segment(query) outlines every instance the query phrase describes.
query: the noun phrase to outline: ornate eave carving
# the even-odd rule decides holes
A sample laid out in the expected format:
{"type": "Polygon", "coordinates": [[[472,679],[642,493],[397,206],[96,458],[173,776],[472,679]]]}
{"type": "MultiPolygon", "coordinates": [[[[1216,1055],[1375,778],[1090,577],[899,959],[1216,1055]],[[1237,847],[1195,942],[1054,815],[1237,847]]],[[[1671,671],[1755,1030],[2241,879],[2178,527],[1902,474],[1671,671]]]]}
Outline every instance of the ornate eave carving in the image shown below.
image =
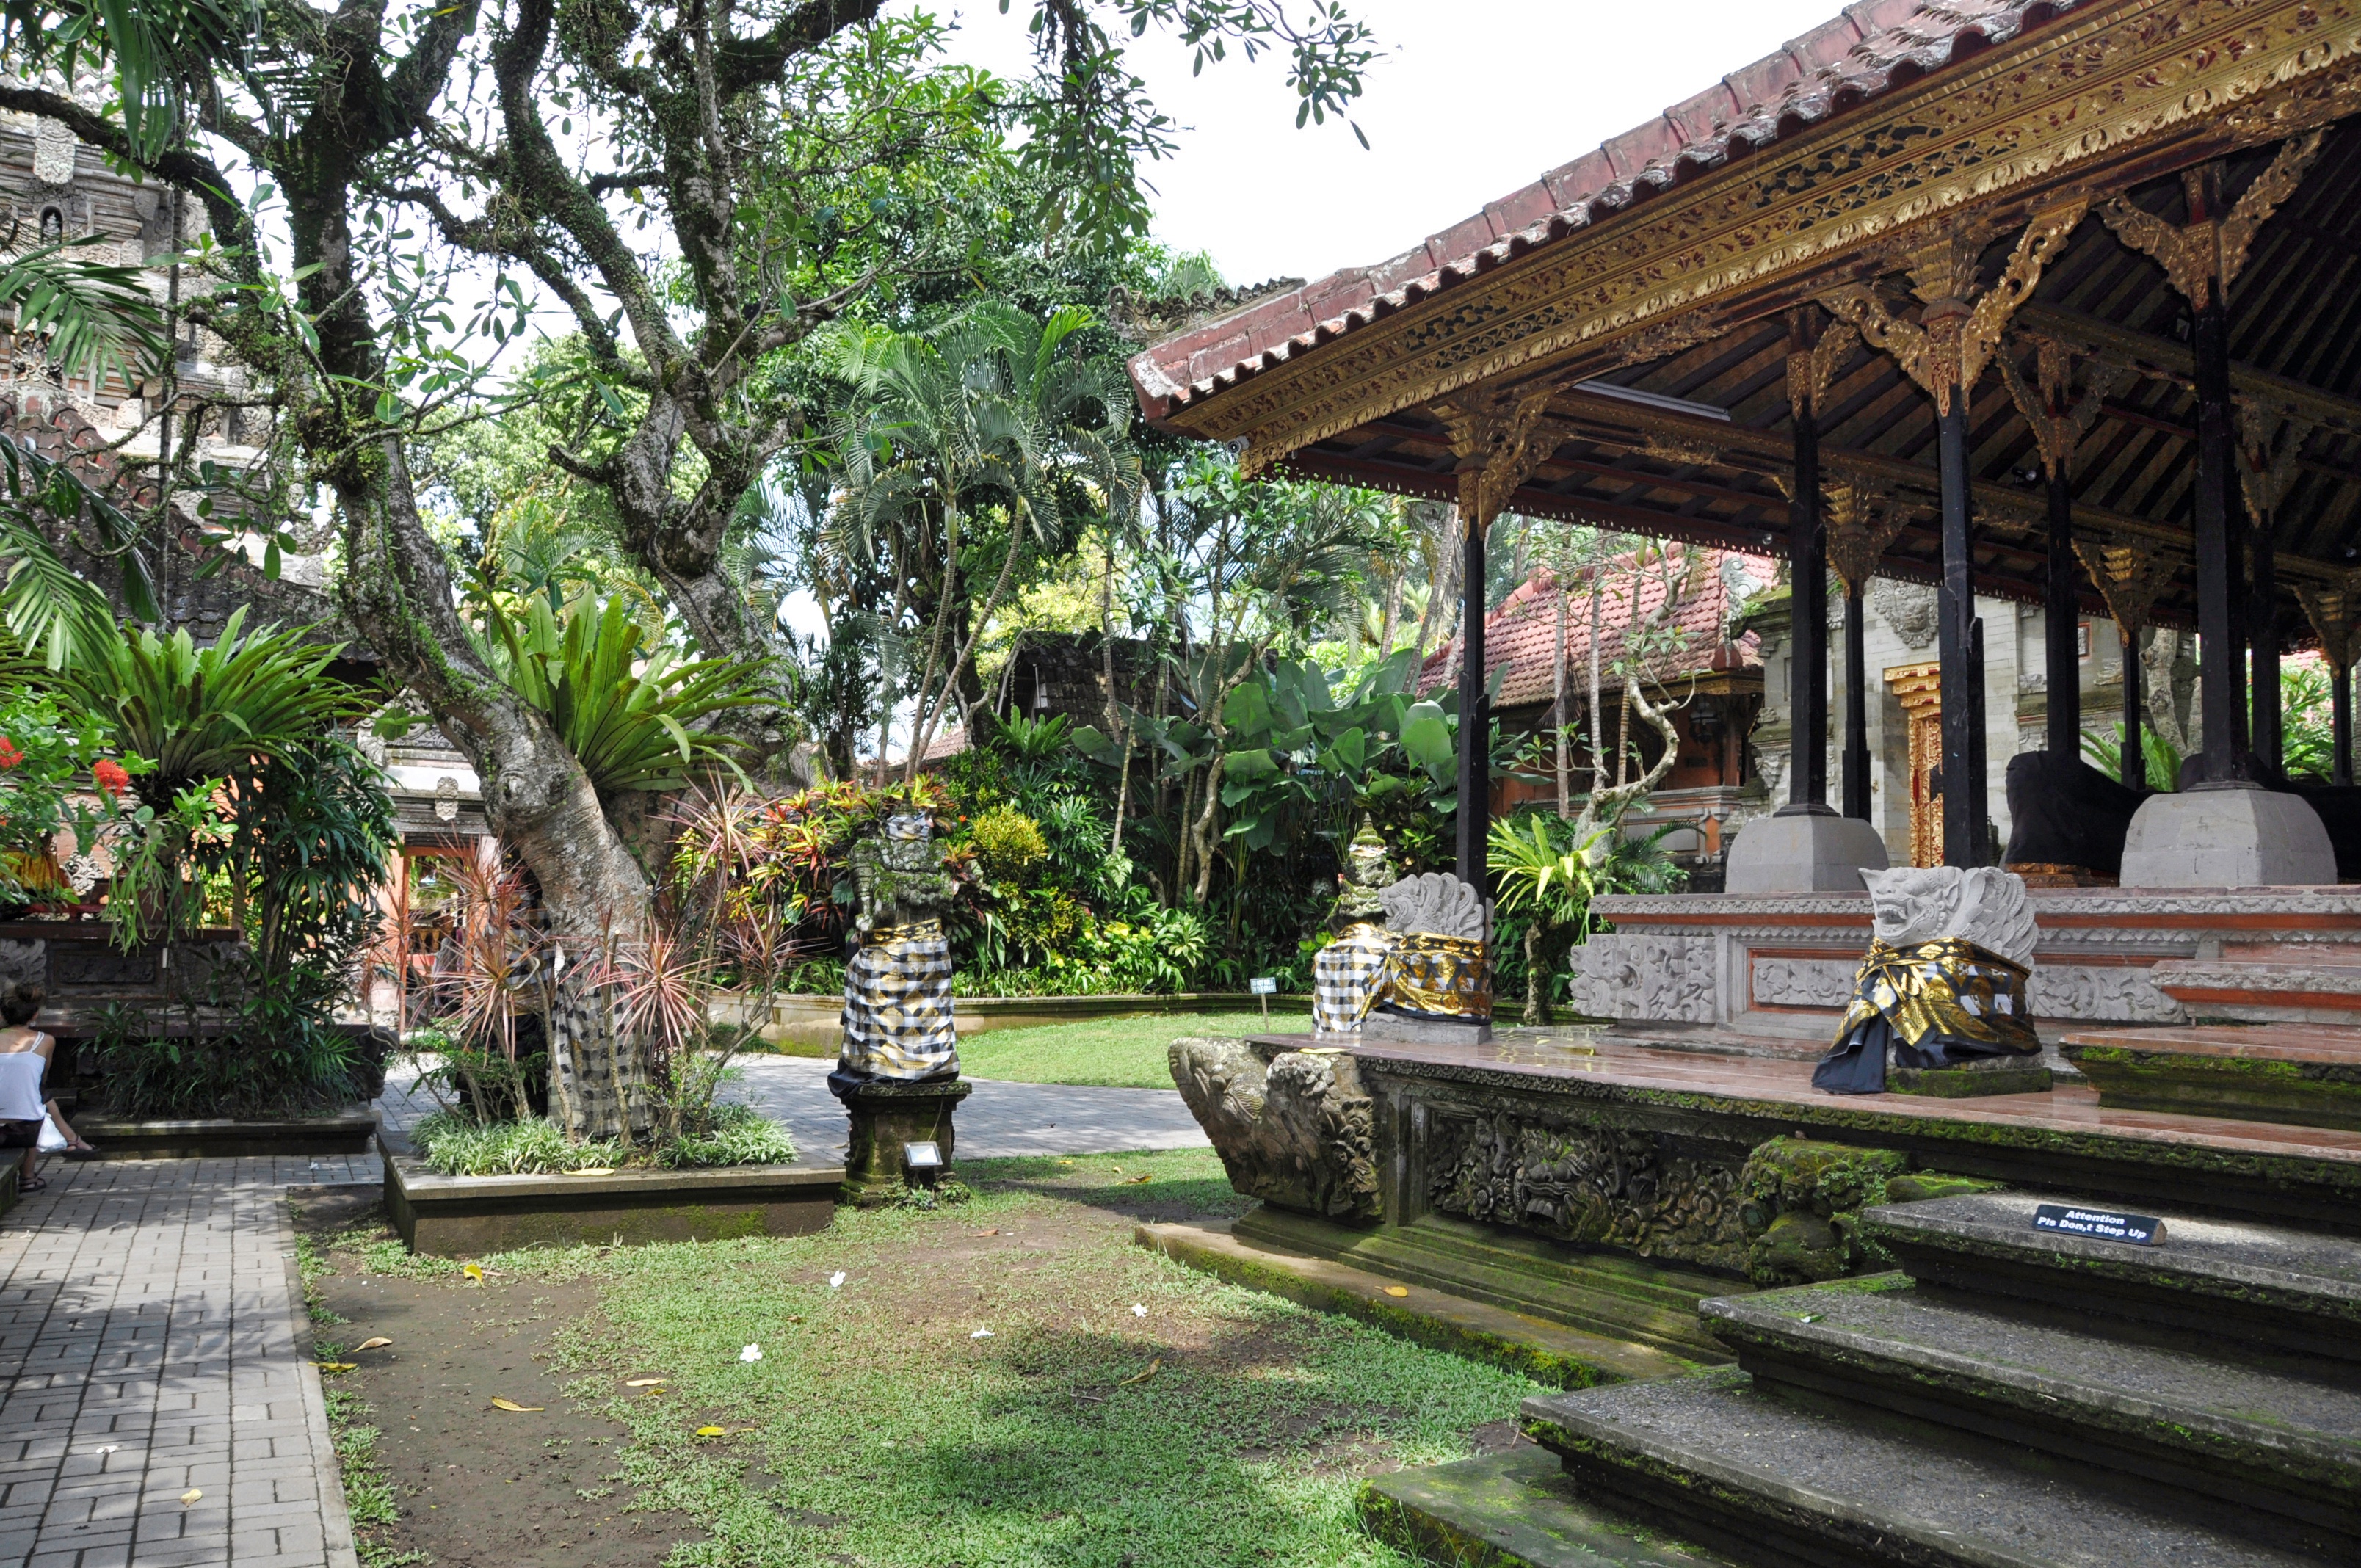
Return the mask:
{"type": "Polygon", "coordinates": [[[2122,539],[2104,543],[2077,540],[2074,547],[2128,643],[2136,645],[2139,631],[2147,625],[2155,601],[2185,561],[2178,553],[2158,547],[2154,542],[2122,539]]]}
{"type": "Polygon", "coordinates": [[[1666,191],[1642,204],[1180,411],[1175,426],[1201,437],[1249,440],[1246,466],[1258,469],[1320,438],[1541,361],[1574,368],[1615,361],[1619,341],[1686,313],[1784,289],[1793,291],[1914,225],[1952,226],[1971,206],[1990,220],[2103,184],[2107,170],[2160,134],[2203,126],[2208,154],[2287,138],[2348,114],[2361,95],[2361,0],[2169,0],[2075,13],[1850,115],[1666,191]]]}

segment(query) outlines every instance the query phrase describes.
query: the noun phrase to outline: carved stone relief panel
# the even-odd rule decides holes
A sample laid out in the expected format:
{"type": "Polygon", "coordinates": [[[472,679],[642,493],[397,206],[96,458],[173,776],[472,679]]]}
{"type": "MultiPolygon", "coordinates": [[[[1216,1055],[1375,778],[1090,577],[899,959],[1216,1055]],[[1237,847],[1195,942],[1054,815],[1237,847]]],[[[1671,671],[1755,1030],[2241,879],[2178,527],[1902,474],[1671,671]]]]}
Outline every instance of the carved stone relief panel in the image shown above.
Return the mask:
{"type": "Polygon", "coordinates": [[[1741,1220],[1738,1167],[1685,1155],[1668,1157],[1657,1134],[1540,1122],[1501,1110],[1470,1115],[1437,1114],[1429,1121],[1426,1200],[1433,1209],[1479,1222],[1512,1226],[1561,1240],[1613,1246],[1637,1255],[1742,1270],[1749,1243],[1741,1220]]]}
{"type": "Polygon", "coordinates": [[[1758,1006],[1844,1009],[1851,996],[1859,959],[1751,957],[1751,1002],[1758,1006]]]}
{"type": "Polygon", "coordinates": [[[2157,987],[2147,966],[2053,964],[2037,962],[2028,980],[2027,997],[2037,1020],[2180,1024],[2190,1021],[2182,1006],[2157,987]]]}
{"type": "Polygon", "coordinates": [[[1712,937],[1606,934],[1594,937],[1573,951],[1573,999],[1578,1010],[1592,1016],[1665,1022],[1715,1023],[1723,1015],[1716,967],[1718,943],[1712,937]]]}
{"type": "Polygon", "coordinates": [[[1938,630],[1938,596],[1934,588],[1890,578],[1877,578],[1871,585],[1865,597],[1867,605],[1906,648],[1918,651],[1933,644],[1938,630]]]}

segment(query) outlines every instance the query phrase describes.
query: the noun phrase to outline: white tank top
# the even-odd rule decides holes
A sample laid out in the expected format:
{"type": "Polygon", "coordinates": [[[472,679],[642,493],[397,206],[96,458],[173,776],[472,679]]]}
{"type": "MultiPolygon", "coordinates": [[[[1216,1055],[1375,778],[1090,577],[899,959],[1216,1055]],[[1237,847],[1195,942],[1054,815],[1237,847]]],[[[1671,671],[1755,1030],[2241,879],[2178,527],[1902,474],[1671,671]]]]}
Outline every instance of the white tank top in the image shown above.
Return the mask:
{"type": "Polygon", "coordinates": [[[46,1114],[39,1090],[46,1063],[42,1057],[33,1050],[0,1053],[0,1119],[15,1121],[38,1121],[46,1114]]]}

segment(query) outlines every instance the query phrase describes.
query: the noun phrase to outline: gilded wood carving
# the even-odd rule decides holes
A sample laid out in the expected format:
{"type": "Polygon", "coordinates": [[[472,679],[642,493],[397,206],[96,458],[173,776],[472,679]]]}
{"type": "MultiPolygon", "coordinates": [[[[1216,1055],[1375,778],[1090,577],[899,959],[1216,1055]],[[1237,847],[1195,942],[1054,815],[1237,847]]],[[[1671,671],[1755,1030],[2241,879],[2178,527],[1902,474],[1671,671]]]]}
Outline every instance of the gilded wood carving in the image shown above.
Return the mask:
{"type": "Polygon", "coordinates": [[[2155,601],[2183,564],[2182,556],[2150,541],[2119,538],[2103,543],[2079,540],[2074,546],[2129,647],[2136,648],[2138,633],[2147,625],[2155,601]]]}
{"type": "Polygon", "coordinates": [[[1556,446],[1555,433],[1544,421],[1554,389],[1544,384],[1503,394],[1472,389],[1439,401],[1433,411],[1444,426],[1457,466],[1458,504],[1462,517],[1476,530],[1486,530],[1510,499],[1556,446]]]}
{"type": "Polygon", "coordinates": [[[2209,152],[2281,140],[2361,107],[2361,0],[2163,0],[2079,11],[1919,86],[1889,93],[1862,116],[1845,115],[1664,192],[1570,237],[1176,413],[1175,424],[1202,437],[1251,436],[1246,466],[1257,469],[1312,442],[1540,359],[1608,364],[1616,340],[1673,316],[1826,269],[1911,225],[1952,225],[1966,207],[2006,211],[2044,189],[2100,184],[2111,164],[2158,135],[2205,124],[2209,152]]]}
{"type": "Polygon", "coordinates": [[[2264,172],[2222,216],[2211,214],[2201,170],[2183,172],[2191,210],[2199,215],[2184,225],[2175,226],[2118,196],[2100,208],[2101,218],[2127,245],[2157,260],[2173,287],[2196,309],[2204,309],[2216,284],[2226,292],[2243,269],[2256,233],[2298,186],[2303,173],[2321,149],[2323,132],[2315,129],[2289,140],[2264,172]]]}
{"type": "Polygon", "coordinates": [[[2341,583],[2334,586],[2298,584],[2295,588],[2297,598],[2319,640],[2323,656],[2334,670],[2350,670],[2361,649],[2361,573],[2348,573],[2341,583]]]}
{"type": "Polygon", "coordinates": [[[2075,392],[2071,349],[2054,337],[2034,336],[2036,383],[2028,385],[2012,352],[1998,355],[1997,367],[2013,401],[2031,430],[2046,473],[2053,477],[2069,473],[2080,442],[2103,409],[2104,400],[2134,377],[2129,367],[2094,358],[2084,363],[2081,396],[2075,392]]]}
{"type": "Polygon", "coordinates": [[[1827,553],[1828,562],[1849,596],[1860,593],[1874,575],[1884,554],[1908,521],[1909,511],[1856,484],[1838,483],[1823,487],[1827,553]]]}

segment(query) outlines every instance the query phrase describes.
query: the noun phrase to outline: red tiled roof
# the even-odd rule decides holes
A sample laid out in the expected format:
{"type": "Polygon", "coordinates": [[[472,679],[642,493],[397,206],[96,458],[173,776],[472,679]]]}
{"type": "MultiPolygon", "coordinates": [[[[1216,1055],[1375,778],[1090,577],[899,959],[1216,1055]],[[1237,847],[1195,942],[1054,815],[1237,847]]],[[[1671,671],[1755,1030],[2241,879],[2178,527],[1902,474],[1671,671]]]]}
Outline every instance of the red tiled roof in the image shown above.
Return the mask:
{"type": "Polygon", "coordinates": [[[1639,186],[1663,187],[1726,161],[1735,143],[1760,148],[2075,7],[2077,0],[1857,0],[1835,18],[1706,90],[1387,261],[1344,270],[1180,333],[1136,355],[1128,367],[1141,407],[1150,419],[1162,419],[1177,409],[1587,226],[1630,204],[1639,186]]]}
{"type": "MultiPolygon", "coordinates": [[[[1758,645],[1752,633],[1733,643],[1722,637],[1741,602],[1772,586],[1778,567],[1768,558],[1704,549],[1689,596],[1675,608],[1673,623],[1683,634],[1686,656],[1679,661],[1681,674],[1760,665],[1758,645]]],[[[1501,708],[1551,702],[1554,693],[1553,659],[1556,632],[1554,576],[1545,569],[1536,572],[1486,619],[1486,677],[1505,666],[1509,671],[1494,701],[1501,708]]],[[[1641,574],[1636,606],[1612,577],[1601,608],[1601,664],[1606,668],[1623,656],[1626,630],[1636,614],[1643,620],[1661,607],[1664,595],[1664,574],[1641,574]]],[[[1569,688],[1586,684],[1589,656],[1589,594],[1587,577],[1566,582],[1569,688]]],[[[1418,681],[1422,693],[1441,686],[1452,667],[1457,637],[1427,659],[1418,681]]]]}

